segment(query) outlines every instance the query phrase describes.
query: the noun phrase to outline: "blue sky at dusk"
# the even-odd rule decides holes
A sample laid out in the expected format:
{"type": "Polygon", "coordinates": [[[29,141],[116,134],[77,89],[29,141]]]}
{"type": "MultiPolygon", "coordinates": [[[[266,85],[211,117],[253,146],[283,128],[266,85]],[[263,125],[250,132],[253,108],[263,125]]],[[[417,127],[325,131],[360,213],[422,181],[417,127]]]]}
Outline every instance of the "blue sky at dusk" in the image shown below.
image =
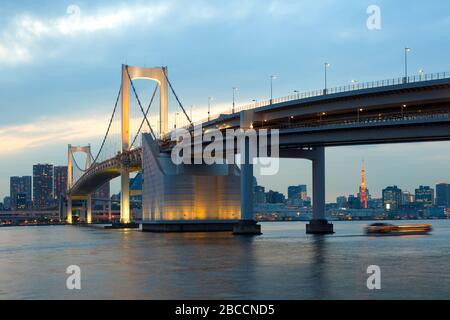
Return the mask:
{"type": "MultiPolygon", "coordinates": [[[[446,0],[418,1],[305,0],[301,1],[176,1],[2,1],[0,5],[0,198],[9,194],[9,177],[13,175],[31,175],[33,164],[40,162],[63,164],[67,163],[67,144],[91,144],[95,153],[106,129],[120,82],[121,63],[143,66],[168,66],[170,78],[183,103],[193,107],[194,119],[205,118],[208,98],[213,97],[213,114],[231,108],[232,86],[240,87],[236,97],[238,105],[269,98],[271,73],[278,76],[274,83],[274,96],[287,96],[295,90],[305,91],[323,88],[323,62],[330,62],[328,86],[348,85],[352,79],[362,82],[403,76],[404,46],[413,48],[409,56],[409,72],[416,75],[421,68],[427,73],[450,71],[450,2],[446,0]],[[381,8],[381,30],[367,30],[367,7],[374,4],[381,8]]],[[[394,184],[412,192],[419,184],[430,185],[450,180],[450,142],[428,143],[331,148],[327,149],[327,201],[334,201],[337,195],[356,193],[359,185],[361,160],[365,158],[368,189],[377,197],[383,187],[394,184]]],[[[311,164],[305,160],[284,160],[278,176],[258,177],[259,182],[268,188],[286,193],[288,185],[307,183],[311,190],[311,164]]],[[[138,88],[146,100],[152,93],[153,83],[139,83],[138,88]]],[[[170,103],[170,121],[173,126],[174,112],[179,112],[172,95],[170,103]]],[[[156,126],[156,113],[152,113],[152,120],[156,126]]]]}

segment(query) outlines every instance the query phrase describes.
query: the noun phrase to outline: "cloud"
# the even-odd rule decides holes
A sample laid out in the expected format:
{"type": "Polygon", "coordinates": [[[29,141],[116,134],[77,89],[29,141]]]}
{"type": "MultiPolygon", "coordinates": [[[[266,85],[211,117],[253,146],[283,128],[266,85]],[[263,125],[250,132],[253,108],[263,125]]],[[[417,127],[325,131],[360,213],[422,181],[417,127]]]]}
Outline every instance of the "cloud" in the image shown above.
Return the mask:
{"type": "MultiPolygon", "coordinates": [[[[94,141],[98,142],[102,139],[106,131],[109,120],[109,115],[103,114],[86,114],[81,116],[68,115],[55,117],[45,117],[29,123],[14,125],[0,127],[0,155],[9,155],[28,152],[32,149],[49,147],[49,146],[61,144],[81,144],[85,145],[94,141]]],[[[116,145],[120,146],[120,139],[118,134],[120,129],[119,119],[115,118],[108,137],[109,141],[116,139],[116,145]]],[[[142,117],[130,118],[130,131],[133,132],[131,139],[133,139],[134,135],[142,120],[142,117]]],[[[151,119],[151,123],[152,127],[156,128],[156,120],[151,119]]],[[[142,132],[146,132],[146,128],[143,128],[142,132]]],[[[111,150],[114,154],[117,150],[111,150]]]]}
{"type": "Polygon", "coordinates": [[[91,9],[85,9],[75,5],[69,5],[64,13],[55,17],[39,17],[30,13],[20,13],[12,17],[0,33],[0,65],[11,66],[34,62],[45,52],[46,55],[54,55],[64,44],[62,40],[69,40],[77,37],[114,30],[120,31],[133,26],[145,27],[152,26],[152,29],[176,28],[183,29],[195,24],[212,22],[217,23],[238,23],[243,20],[256,18],[263,19],[285,18],[289,16],[302,18],[295,20],[305,24],[310,24],[317,19],[321,19],[322,11],[331,5],[332,0],[325,0],[319,6],[316,1],[310,1],[299,3],[295,1],[269,1],[266,10],[260,1],[226,2],[222,3],[199,0],[193,0],[187,3],[180,0],[166,0],[150,4],[142,2],[134,4],[117,4],[91,9]]]}
{"type": "Polygon", "coordinates": [[[12,65],[29,62],[33,61],[33,50],[42,42],[46,40],[64,37],[73,37],[81,34],[85,34],[115,29],[136,23],[143,24],[151,24],[157,21],[166,15],[170,8],[170,4],[164,3],[148,5],[121,6],[98,9],[96,13],[90,14],[84,14],[79,6],[73,5],[68,6],[66,14],[60,17],[45,19],[38,18],[28,14],[21,14],[13,18],[10,24],[0,36],[0,64],[12,65]]]}
{"type": "MultiPolygon", "coordinates": [[[[110,119],[108,114],[104,113],[89,113],[82,115],[64,115],[52,117],[43,117],[34,121],[22,124],[11,125],[0,127],[0,155],[8,155],[28,152],[30,149],[43,148],[53,145],[64,144],[86,144],[100,141],[103,137],[106,131],[110,119]]],[[[214,103],[211,107],[211,118],[215,117],[221,112],[228,113],[231,107],[229,103],[214,103]]],[[[110,130],[110,135],[108,139],[117,139],[117,146],[121,145],[119,137],[120,127],[119,119],[117,113],[110,130]]],[[[193,121],[206,120],[208,107],[206,106],[199,106],[192,109],[193,121]]],[[[130,132],[132,132],[130,139],[133,140],[135,133],[139,127],[143,117],[139,116],[130,117],[130,132]]],[[[183,126],[188,124],[187,120],[180,109],[178,110],[177,127],[183,126]]],[[[152,129],[156,130],[158,122],[156,116],[149,119],[152,129]]],[[[169,116],[169,128],[173,128],[174,115],[172,112],[169,116]]],[[[148,128],[145,124],[141,132],[148,132],[148,128]]],[[[100,107],[91,109],[95,110],[106,110],[100,107]]],[[[188,107],[186,111],[189,115],[191,111],[188,107]]],[[[111,152],[116,153],[112,149],[111,152]]]]}
{"type": "MultiPolygon", "coordinates": [[[[101,136],[106,129],[98,125],[99,117],[86,116],[86,118],[72,119],[66,117],[62,118],[43,118],[30,123],[8,126],[0,128],[0,154],[8,154],[29,151],[30,148],[37,148],[52,144],[64,143],[68,143],[82,139],[87,139],[101,136]]],[[[107,120],[105,117],[105,124],[107,120]]]]}

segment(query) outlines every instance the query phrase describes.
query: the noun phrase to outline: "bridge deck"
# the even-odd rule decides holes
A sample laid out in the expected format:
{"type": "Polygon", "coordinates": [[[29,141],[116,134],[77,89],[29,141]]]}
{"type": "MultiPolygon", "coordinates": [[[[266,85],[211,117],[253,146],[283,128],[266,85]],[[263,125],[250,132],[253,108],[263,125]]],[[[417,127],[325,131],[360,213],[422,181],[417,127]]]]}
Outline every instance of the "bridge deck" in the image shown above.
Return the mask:
{"type": "MultiPolygon", "coordinates": [[[[373,82],[373,84],[355,88],[331,89],[326,94],[318,92],[308,95],[291,96],[237,108],[235,113],[218,115],[209,121],[200,122],[204,129],[218,129],[224,131],[230,128],[240,128],[241,111],[252,112],[254,129],[280,129],[280,148],[283,150],[314,146],[335,146],[377,143],[412,142],[425,141],[450,140],[450,74],[444,74],[436,79],[409,79],[408,84],[403,81],[373,82]]],[[[119,176],[123,165],[129,166],[130,170],[141,170],[141,150],[137,148],[129,152],[95,164],[77,181],[69,192],[72,196],[86,196],[107,181],[119,176]]],[[[162,152],[169,152],[174,145],[168,133],[160,142],[162,152]]],[[[285,152],[280,156],[293,157],[293,153],[285,152]]],[[[187,129],[193,130],[192,126],[187,129]]]]}

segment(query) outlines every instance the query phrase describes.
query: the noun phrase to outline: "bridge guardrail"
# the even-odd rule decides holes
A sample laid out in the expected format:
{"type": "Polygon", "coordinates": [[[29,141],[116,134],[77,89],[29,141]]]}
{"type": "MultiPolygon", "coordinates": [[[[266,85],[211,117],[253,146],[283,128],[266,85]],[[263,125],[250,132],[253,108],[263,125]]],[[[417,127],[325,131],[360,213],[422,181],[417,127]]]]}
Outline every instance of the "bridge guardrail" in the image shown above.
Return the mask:
{"type": "MultiPolygon", "coordinates": [[[[385,87],[397,85],[427,81],[433,80],[448,79],[450,78],[450,72],[439,72],[437,73],[423,74],[408,76],[368,82],[358,83],[343,86],[333,87],[328,89],[316,90],[304,92],[300,92],[296,94],[257,102],[240,106],[234,109],[235,113],[240,111],[253,109],[270,105],[280,103],[327,95],[328,94],[334,94],[338,93],[349,92],[366,89],[385,87]]],[[[198,125],[205,122],[217,119],[223,114],[232,114],[232,110],[230,107],[230,110],[217,114],[211,116],[195,122],[194,125],[198,125]]],[[[189,128],[189,124],[182,128],[189,128]]],[[[170,137],[170,132],[165,138],[170,137]]]]}
{"type": "Polygon", "coordinates": [[[446,111],[422,112],[413,111],[413,112],[394,113],[365,116],[358,116],[349,119],[333,120],[315,120],[292,124],[272,125],[264,125],[257,128],[274,128],[279,129],[302,128],[310,128],[341,125],[346,125],[370,123],[395,122],[396,121],[407,121],[423,119],[450,119],[450,110],[446,111]]]}
{"type": "Polygon", "coordinates": [[[109,159],[99,162],[92,164],[78,179],[74,180],[72,187],[69,192],[77,188],[79,183],[81,183],[83,179],[85,179],[91,176],[96,173],[99,169],[100,171],[113,166],[123,165],[123,161],[129,164],[140,160],[142,149],[140,148],[135,148],[125,153],[121,153],[109,159]]]}

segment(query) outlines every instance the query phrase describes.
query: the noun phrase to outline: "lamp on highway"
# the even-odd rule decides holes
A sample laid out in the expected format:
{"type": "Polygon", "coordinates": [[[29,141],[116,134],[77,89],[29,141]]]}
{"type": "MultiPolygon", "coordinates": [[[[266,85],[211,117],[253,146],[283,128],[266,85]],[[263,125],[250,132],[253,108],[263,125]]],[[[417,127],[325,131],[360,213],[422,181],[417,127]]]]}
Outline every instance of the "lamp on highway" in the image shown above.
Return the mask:
{"type": "Polygon", "coordinates": [[[177,125],[176,127],[177,123],[177,116],[180,114],[178,112],[174,114],[174,129],[176,129],[177,125]]]}
{"type": "Polygon", "coordinates": [[[407,83],[408,75],[408,54],[411,50],[411,48],[405,47],[405,60],[404,58],[405,66],[405,74],[404,83],[407,83]]]}
{"type": "Polygon", "coordinates": [[[326,115],[326,112],[322,112],[321,114],[320,112],[319,119],[321,123],[322,121],[322,117],[326,115]]]}
{"type": "Polygon", "coordinates": [[[359,123],[360,119],[360,113],[364,111],[364,109],[362,108],[358,108],[357,111],[357,120],[359,123]]]}
{"type": "Polygon", "coordinates": [[[294,92],[293,90],[294,94],[296,94],[298,100],[300,98],[300,94],[298,90],[294,90],[294,92]]]}
{"type": "Polygon", "coordinates": [[[232,113],[236,112],[235,111],[235,92],[239,89],[236,87],[231,88],[233,89],[233,98],[232,109],[232,113]]]}
{"type": "Polygon", "coordinates": [[[275,75],[271,75],[270,78],[270,104],[274,103],[273,102],[273,80],[277,79],[277,76],[275,75]]]}
{"type": "Polygon", "coordinates": [[[424,74],[425,73],[423,69],[420,69],[419,72],[420,79],[421,81],[424,74]]]}
{"type": "Polygon", "coordinates": [[[403,118],[404,110],[407,106],[406,103],[405,105],[404,103],[401,107],[401,115],[403,118]]]}
{"type": "Polygon", "coordinates": [[[210,121],[210,116],[211,102],[213,99],[212,97],[208,97],[208,121],[210,121]]]}
{"type": "Polygon", "coordinates": [[[353,90],[354,89],[358,81],[356,80],[351,80],[352,86],[353,90]]]}
{"type": "Polygon", "coordinates": [[[324,90],[324,94],[327,94],[327,69],[331,66],[330,63],[325,62],[324,65],[324,84],[325,82],[324,90]]]}

